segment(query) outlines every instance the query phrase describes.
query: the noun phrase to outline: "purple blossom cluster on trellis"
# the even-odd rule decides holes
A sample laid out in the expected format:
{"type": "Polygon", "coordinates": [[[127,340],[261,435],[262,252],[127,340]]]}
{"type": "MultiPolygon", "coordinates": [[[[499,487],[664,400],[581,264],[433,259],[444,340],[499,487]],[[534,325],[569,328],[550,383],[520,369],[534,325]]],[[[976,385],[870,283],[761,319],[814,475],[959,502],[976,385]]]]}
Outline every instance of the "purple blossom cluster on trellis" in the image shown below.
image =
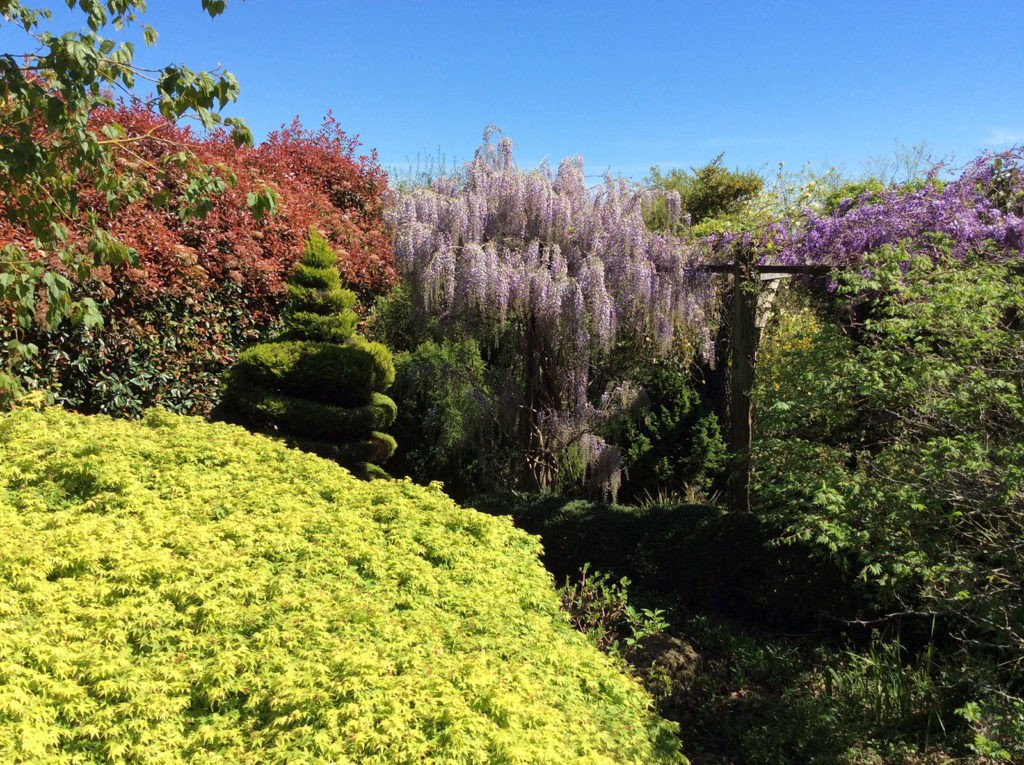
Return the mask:
{"type": "Polygon", "coordinates": [[[1024,250],[1024,220],[1019,209],[1004,209],[1003,200],[1024,197],[1024,151],[1016,150],[997,155],[986,154],[973,161],[957,179],[945,184],[930,181],[913,191],[894,187],[881,192],[867,192],[857,199],[845,199],[832,214],[821,215],[809,210],[782,223],[776,223],[756,231],[731,232],[706,239],[701,246],[710,260],[732,260],[741,250],[753,254],[759,263],[782,265],[816,264],[838,266],[855,265],[864,255],[886,245],[905,244],[918,254],[928,255],[936,251],[934,234],[948,236],[954,257],[962,257],[972,249],[1019,256],[1024,250]]]}
{"type": "MultiPolygon", "coordinates": [[[[524,353],[536,355],[555,388],[547,398],[561,416],[553,419],[551,411],[537,411],[537,423],[563,421],[572,412],[582,421],[590,416],[589,375],[592,363],[624,336],[647,341],[656,352],[666,352],[682,330],[703,350],[710,349],[714,319],[714,284],[699,267],[697,252],[676,237],[650,232],[641,215],[646,193],[611,177],[598,189],[587,189],[581,158],[565,159],[554,174],[546,165],[532,171],[521,171],[514,163],[510,141],[503,136],[495,143],[487,136],[460,181],[443,177],[430,188],[415,189],[398,197],[390,215],[395,234],[395,260],[400,273],[427,311],[452,325],[471,326],[482,319],[518,335],[524,353]]],[[[678,214],[677,199],[668,202],[678,214]]]]}

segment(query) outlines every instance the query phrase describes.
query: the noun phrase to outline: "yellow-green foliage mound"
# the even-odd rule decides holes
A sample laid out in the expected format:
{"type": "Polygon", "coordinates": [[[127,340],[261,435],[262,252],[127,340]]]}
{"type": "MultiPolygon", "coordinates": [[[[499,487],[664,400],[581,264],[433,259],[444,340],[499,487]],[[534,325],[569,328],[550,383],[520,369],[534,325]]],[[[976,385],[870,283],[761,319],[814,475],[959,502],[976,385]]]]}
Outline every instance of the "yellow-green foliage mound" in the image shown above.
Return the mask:
{"type": "Polygon", "coordinates": [[[21,411],[0,418],[0,762],[276,763],[331,762],[413,763],[439,761],[471,763],[668,762],[678,760],[673,726],[653,716],[644,693],[564,622],[550,580],[537,562],[538,543],[503,520],[460,508],[440,491],[402,482],[359,482],[338,466],[236,428],[151,411],[140,424],[50,410],[21,411]]]}

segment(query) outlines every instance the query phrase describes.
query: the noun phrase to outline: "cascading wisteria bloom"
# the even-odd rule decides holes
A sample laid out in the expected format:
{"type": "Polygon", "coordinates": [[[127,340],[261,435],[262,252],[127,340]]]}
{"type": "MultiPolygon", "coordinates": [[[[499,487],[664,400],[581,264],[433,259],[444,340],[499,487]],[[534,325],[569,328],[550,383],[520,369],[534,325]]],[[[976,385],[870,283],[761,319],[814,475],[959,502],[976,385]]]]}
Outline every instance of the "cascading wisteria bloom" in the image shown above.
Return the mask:
{"type": "MultiPolygon", "coordinates": [[[[472,330],[480,326],[499,327],[505,342],[513,342],[523,359],[519,391],[519,437],[534,465],[546,462],[530,451],[559,441],[554,432],[544,432],[545,423],[558,421],[560,432],[576,432],[576,442],[597,396],[589,389],[592,364],[612,351],[615,342],[627,337],[647,344],[656,352],[666,352],[682,331],[700,351],[709,351],[717,313],[714,309],[714,285],[698,265],[694,251],[676,237],[649,232],[642,217],[643,192],[610,177],[598,190],[587,189],[581,158],[565,159],[554,174],[546,165],[527,173],[514,164],[511,141],[503,136],[494,144],[489,130],[459,183],[444,177],[429,188],[414,189],[399,196],[391,212],[396,266],[422,308],[450,325],[472,330]],[[579,420],[580,428],[566,427],[567,416],[579,420]]],[[[589,438],[587,451],[596,462],[609,463],[589,438]]],[[[543,486],[548,479],[536,471],[535,482],[543,486]]]]}

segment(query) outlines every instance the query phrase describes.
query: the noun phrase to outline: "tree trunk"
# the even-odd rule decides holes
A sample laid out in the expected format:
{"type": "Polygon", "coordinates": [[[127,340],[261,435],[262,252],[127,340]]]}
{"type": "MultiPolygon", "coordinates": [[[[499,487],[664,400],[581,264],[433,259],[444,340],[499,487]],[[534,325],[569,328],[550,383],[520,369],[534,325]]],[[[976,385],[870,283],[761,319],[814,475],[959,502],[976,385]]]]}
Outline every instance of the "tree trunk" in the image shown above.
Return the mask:
{"type": "Polygon", "coordinates": [[[525,319],[524,341],[521,351],[524,362],[524,390],[518,418],[518,436],[523,464],[521,479],[522,488],[531,491],[538,491],[542,488],[539,446],[535,418],[541,371],[539,349],[536,342],[535,319],[532,315],[525,319]]]}

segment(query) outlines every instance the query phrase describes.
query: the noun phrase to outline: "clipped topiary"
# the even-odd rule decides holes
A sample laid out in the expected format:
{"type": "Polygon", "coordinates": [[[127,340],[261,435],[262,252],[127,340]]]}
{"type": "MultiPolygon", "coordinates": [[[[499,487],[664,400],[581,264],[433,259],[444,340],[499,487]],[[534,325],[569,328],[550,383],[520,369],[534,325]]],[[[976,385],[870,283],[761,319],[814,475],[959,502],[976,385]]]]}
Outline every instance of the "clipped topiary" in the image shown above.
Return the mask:
{"type": "Polygon", "coordinates": [[[301,260],[287,286],[289,298],[283,317],[285,330],[278,342],[259,344],[243,352],[226,375],[225,395],[216,415],[260,432],[283,436],[296,446],[332,459],[364,476],[383,473],[373,464],[389,458],[397,446],[393,438],[382,431],[394,422],[397,407],[383,392],[394,382],[395,372],[391,354],[386,347],[356,335],[355,293],[342,287],[335,254],[324,238],[311,228],[301,260]]]}
{"type": "Polygon", "coordinates": [[[334,464],[233,426],[150,410],[140,423],[50,409],[0,415],[0,715],[0,763],[571,763],[661,765],[682,762],[675,725],[657,717],[640,685],[570,626],[559,606],[552,580],[539,563],[540,542],[501,518],[459,507],[440,490],[403,481],[360,482],[334,464]]]}

